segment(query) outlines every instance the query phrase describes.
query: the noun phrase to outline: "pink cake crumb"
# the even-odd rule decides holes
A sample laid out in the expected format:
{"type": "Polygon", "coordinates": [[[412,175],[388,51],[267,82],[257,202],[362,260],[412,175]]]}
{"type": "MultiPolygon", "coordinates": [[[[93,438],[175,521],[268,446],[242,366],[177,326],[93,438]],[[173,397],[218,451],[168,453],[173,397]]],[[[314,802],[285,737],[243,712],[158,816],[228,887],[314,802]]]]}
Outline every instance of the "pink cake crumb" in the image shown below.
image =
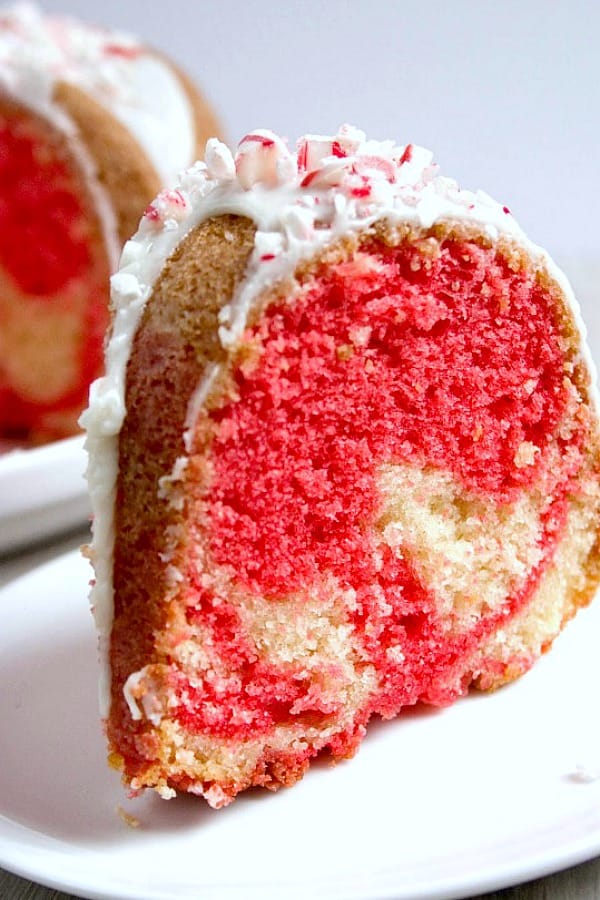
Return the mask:
{"type": "MultiPolygon", "coordinates": [[[[220,428],[213,444],[214,483],[208,498],[211,524],[211,551],[218,564],[232,567],[244,588],[276,599],[331,574],[357,597],[350,619],[366,658],[379,672],[380,688],[360,725],[374,712],[388,718],[419,700],[445,706],[466,690],[464,661],[489,633],[526,604],[537,585],[564,523],[566,503],[559,497],[545,516],[543,560],[502,610],[482,617],[477,626],[451,639],[431,595],[408,560],[386,548],[376,554],[371,528],[379,508],[376,474],[381,464],[415,461],[449,471],[470,491],[496,504],[509,501],[537,478],[546,461],[543,448],[521,465],[518,448],[555,428],[567,402],[561,376],[559,339],[542,292],[530,275],[511,271],[502,257],[473,244],[448,241],[430,268],[417,267],[412,249],[374,250],[334,267],[293,304],[274,304],[246,340],[260,340],[261,356],[254,368],[237,370],[239,400],[212,413],[220,428]],[[393,654],[399,645],[406,649],[400,661],[393,654]],[[535,382],[534,394],[523,385],[535,382]]],[[[209,677],[195,690],[180,673],[176,691],[185,698],[176,714],[189,730],[231,738],[263,732],[304,712],[314,718],[331,714],[330,699],[296,673],[262,661],[245,637],[235,607],[199,587],[188,603],[188,620],[201,622],[219,659],[242,676],[213,686],[209,677]]],[[[525,668],[528,661],[513,660],[497,666],[525,668]]]]}

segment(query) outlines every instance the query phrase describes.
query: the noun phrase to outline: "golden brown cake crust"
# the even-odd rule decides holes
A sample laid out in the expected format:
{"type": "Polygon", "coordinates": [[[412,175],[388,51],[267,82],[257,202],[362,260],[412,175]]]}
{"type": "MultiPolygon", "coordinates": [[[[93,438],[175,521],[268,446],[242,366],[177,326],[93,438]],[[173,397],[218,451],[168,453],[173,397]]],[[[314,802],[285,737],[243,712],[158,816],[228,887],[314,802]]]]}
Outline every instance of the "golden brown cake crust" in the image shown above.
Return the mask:
{"type": "Polygon", "coordinates": [[[96,166],[97,178],[107,192],[117,220],[119,241],[122,245],[137,229],[140,217],[146,205],[161,187],[159,177],[143,150],[125,126],[87,93],[70,83],[60,82],[55,87],[54,99],[67,113],[76,125],[82,139],[96,166]]]}
{"type": "Polygon", "coordinates": [[[154,633],[161,630],[170,613],[165,604],[165,566],[158,555],[156,535],[164,535],[179,517],[165,512],[165,504],[157,499],[157,480],[170,471],[178,457],[184,453],[182,436],[189,396],[207,359],[214,358],[220,350],[217,337],[218,311],[228,300],[244,274],[254,239],[254,226],[247,220],[227,216],[207,222],[192,232],[172,255],[157,283],[136,337],[128,370],[126,398],[127,416],[119,438],[120,470],[117,488],[116,517],[116,541],[114,561],[115,612],[118,636],[110,648],[113,668],[112,710],[116,723],[125,713],[123,686],[127,677],[154,654],[154,633]]]}
{"type": "MultiPolygon", "coordinates": [[[[53,97],[75,122],[81,137],[97,167],[97,177],[107,192],[117,218],[119,240],[122,245],[136,232],[143,210],[161,188],[160,178],[148,157],[127,128],[89,94],[71,83],[58,82],[53,97]]],[[[156,56],[170,68],[179,80],[190,104],[195,132],[195,158],[203,158],[205,144],[209,137],[222,134],[214,112],[187,75],[163,54],[156,52],[156,56]]]]}

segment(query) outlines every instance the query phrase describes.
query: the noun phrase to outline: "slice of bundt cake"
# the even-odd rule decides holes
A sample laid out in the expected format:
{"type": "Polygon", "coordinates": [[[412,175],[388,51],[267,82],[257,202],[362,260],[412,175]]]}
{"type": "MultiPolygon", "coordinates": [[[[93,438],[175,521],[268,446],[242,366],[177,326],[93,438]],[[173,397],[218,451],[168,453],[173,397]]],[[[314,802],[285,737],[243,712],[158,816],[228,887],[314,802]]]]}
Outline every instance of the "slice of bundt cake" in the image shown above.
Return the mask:
{"type": "Polygon", "coordinates": [[[144,208],[162,186],[175,180],[177,171],[188,167],[203,149],[206,138],[215,131],[215,119],[198,94],[170,63],[131,38],[66,19],[43,17],[34,7],[23,4],[0,14],[0,440],[41,441],[65,436],[76,431],[76,420],[86,401],[89,385],[101,370],[103,337],[108,324],[108,279],[117,262],[121,246],[136,229],[144,208]]]}
{"type": "Polygon", "coordinates": [[[91,554],[97,579],[92,595],[104,663],[103,702],[112,761],[133,789],[154,787],[166,798],[179,790],[201,795],[214,807],[224,806],[244,787],[290,785],[321,749],[339,758],[353,754],[372,715],[388,718],[414,703],[450,704],[473,684],[489,690],[521,675],[543,653],[578,607],[588,602],[598,580],[599,444],[595,404],[577,306],[564,278],[545,253],[528,241],[507,209],[440,176],[423,148],[366,141],[362,133],[346,126],[334,137],[303,137],[294,156],[276,135],[261,130],[244,137],[235,157],[218,141],[208,142],[206,159],[150,205],[113,281],[114,316],[105,377],[94,384],[85,418],[95,519],[91,554]]]}

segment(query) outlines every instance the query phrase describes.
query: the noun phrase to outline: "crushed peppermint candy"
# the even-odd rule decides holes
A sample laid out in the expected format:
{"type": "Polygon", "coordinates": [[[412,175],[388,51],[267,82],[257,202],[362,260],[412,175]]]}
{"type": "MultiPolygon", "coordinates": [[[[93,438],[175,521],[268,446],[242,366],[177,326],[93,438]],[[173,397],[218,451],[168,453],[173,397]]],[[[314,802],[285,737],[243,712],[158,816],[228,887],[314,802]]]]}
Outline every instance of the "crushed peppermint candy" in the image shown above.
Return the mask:
{"type": "MultiPolygon", "coordinates": [[[[344,124],[334,136],[307,135],[299,139],[294,153],[283,138],[266,129],[258,129],[245,135],[239,143],[235,153],[217,139],[208,140],[204,165],[200,163],[180,177],[179,190],[194,208],[200,199],[217,192],[222,200],[244,192],[253,197],[260,193],[272,208],[285,207],[282,218],[289,223],[296,239],[307,239],[336,215],[362,220],[385,209],[431,209],[431,213],[420,217],[434,221],[439,205],[435,198],[452,203],[476,217],[487,206],[497,219],[499,214],[510,215],[508,207],[497,204],[484,194],[461,191],[454,180],[441,177],[429,151],[414,144],[397,145],[390,141],[369,141],[361,130],[344,124]],[[283,192],[277,196],[269,191],[283,192]]],[[[146,210],[145,219],[160,225],[174,218],[172,206],[164,194],[146,210]]],[[[180,209],[188,208],[185,201],[180,209]]]]}
{"type": "MultiPolygon", "coordinates": [[[[299,138],[294,151],[286,140],[268,129],[258,129],[243,136],[234,153],[216,138],[207,141],[205,159],[181,174],[176,189],[162,192],[147,208],[135,241],[152,240],[152,272],[160,265],[154,241],[158,240],[165,258],[190,229],[209,217],[226,213],[248,217],[256,223],[255,246],[249,261],[249,271],[261,272],[257,282],[266,286],[293,269],[294,264],[343,234],[386,218],[391,224],[410,221],[427,228],[440,219],[457,217],[479,223],[492,235],[506,231],[521,241],[526,239],[507,207],[499,204],[483,192],[462,191],[454,180],[441,176],[430,151],[412,143],[398,145],[391,141],[368,140],[364,132],[345,124],[332,136],[310,134],[299,138]]],[[[223,346],[230,346],[241,337],[248,298],[236,296],[223,315],[219,336],[223,346]]],[[[135,251],[131,248],[125,254],[126,260],[135,251]]]]}
{"type": "Polygon", "coordinates": [[[235,159],[235,169],[239,183],[246,190],[250,189],[259,182],[271,187],[290,181],[296,171],[296,165],[284,141],[272,132],[261,129],[248,134],[240,141],[235,159]]]}
{"type": "Polygon", "coordinates": [[[189,205],[189,201],[182,191],[178,189],[170,190],[165,189],[159,193],[157,197],[148,205],[144,213],[144,218],[149,221],[154,223],[158,223],[163,227],[167,222],[172,221],[176,223],[180,222],[186,217],[189,205]]]}

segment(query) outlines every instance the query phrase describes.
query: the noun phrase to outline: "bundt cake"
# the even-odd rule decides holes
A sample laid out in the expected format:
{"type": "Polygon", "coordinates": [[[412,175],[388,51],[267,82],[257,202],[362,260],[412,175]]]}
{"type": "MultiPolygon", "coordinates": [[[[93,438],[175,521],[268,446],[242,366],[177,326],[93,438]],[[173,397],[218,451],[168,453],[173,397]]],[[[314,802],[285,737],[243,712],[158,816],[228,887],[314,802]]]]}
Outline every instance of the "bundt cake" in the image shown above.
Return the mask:
{"type": "Polygon", "coordinates": [[[77,429],[77,418],[86,402],[90,382],[101,370],[103,337],[108,324],[108,280],[117,263],[121,246],[136,229],[143,210],[162,186],[171,182],[203,152],[205,140],[217,128],[212,113],[190,83],[166,59],[129,37],[62,18],[43,17],[32,5],[24,4],[0,13],[0,441],[39,442],[69,435],[77,429]]]}
{"type": "Polygon", "coordinates": [[[470,688],[493,689],[527,672],[580,606],[589,602],[599,578],[599,436],[592,372],[576,303],[566,280],[546,254],[527,239],[507,208],[438,174],[430,153],[416,146],[372,141],[347,125],[335,137],[304,136],[293,153],[277,135],[260,129],[242,139],[235,157],[217,140],[208,141],[206,157],[150,205],[112,280],[113,319],[105,376],[93,384],[86,414],[89,478],[95,516],[90,554],[96,572],[92,598],[103,660],[102,699],[111,761],[134,791],[152,786],[165,798],[179,791],[200,795],[218,809],[249,785],[275,788],[297,781],[320,750],[337,759],[353,755],[372,716],[390,718],[416,703],[446,706],[470,688]]]}

